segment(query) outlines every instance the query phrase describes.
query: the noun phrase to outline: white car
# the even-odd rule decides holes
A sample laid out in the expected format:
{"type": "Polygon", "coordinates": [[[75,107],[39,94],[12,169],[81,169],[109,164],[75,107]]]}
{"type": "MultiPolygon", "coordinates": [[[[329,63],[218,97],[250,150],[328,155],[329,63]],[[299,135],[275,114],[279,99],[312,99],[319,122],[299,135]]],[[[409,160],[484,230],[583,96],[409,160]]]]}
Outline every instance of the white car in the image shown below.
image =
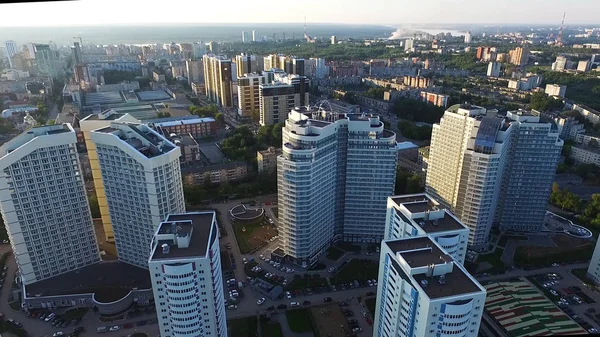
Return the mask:
{"type": "Polygon", "coordinates": [[[111,327],[110,326],[109,331],[114,332],[114,331],[118,331],[120,330],[120,326],[116,325],[111,327]]]}
{"type": "Polygon", "coordinates": [[[373,284],[371,280],[367,280],[367,283],[369,287],[373,286],[373,284]]]}
{"type": "Polygon", "coordinates": [[[256,301],[257,305],[261,305],[265,302],[265,298],[260,298],[260,299],[256,301]]]}
{"type": "Polygon", "coordinates": [[[237,309],[237,305],[230,305],[229,304],[228,309],[233,310],[237,309]]]}
{"type": "Polygon", "coordinates": [[[265,259],[264,255],[260,255],[259,257],[261,260],[265,260],[265,259]]]}
{"type": "Polygon", "coordinates": [[[53,337],[63,336],[65,334],[61,331],[55,333],[54,332],[53,337]]]}
{"type": "Polygon", "coordinates": [[[264,261],[267,263],[270,263],[271,260],[268,258],[267,257],[264,261]]]}
{"type": "Polygon", "coordinates": [[[290,305],[292,307],[296,307],[300,305],[299,302],[291,302],[290,305]]]}
{"type": "Polygon", "coordinates": [[[289,291],[285,291],[287,292],[285,293],[287,298],[290,299],[292,298],[292,296],[290,292],[289,291]]]}
{"type": "Polygon", "coordinates": [[[247,264],[247,259],[246,258],[242,258],[243,263],[246,264],[247,264]]]}

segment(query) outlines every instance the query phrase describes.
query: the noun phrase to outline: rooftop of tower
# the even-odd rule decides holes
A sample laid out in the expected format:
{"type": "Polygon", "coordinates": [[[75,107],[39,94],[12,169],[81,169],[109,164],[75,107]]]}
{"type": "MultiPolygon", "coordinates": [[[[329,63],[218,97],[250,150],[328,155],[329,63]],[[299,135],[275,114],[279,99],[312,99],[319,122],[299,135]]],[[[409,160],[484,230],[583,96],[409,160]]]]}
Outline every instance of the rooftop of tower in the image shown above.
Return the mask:
{"type": "Polygon", "coordinates": [[[95,133],[111,134],[117,137],[121,140],[137,150],[148,158],[152,158],[169,152],[175,149],[177,147],[165,138],[147,126],[142,124],[122,123],[113,123],[109,126],[92,131],[95,133]]]}
{"type": "Polygon", "coordinates": [[[413,285],[420,287],[430,299],[436,299],[483,291],[483,288],[471,278],[461,265],[459,264],[433,241],[427,236],[416,237],[396,240],[383,241],[383,244],[387,245],[395,256],[394,263],[394,267],[402,269],[413,277],[417,284],[413,285]],[[407,269],[401,265],[409,265],[407,269]]]}
{"type": "Polygon", "coordinates": [[[70,132],[74,132],[74,130],[70,124],[64,123],[66,124],[50,125],[32,128],[23,132],[19,135],[15,137],[0,147],[0,157],[6,155],[29,142],[38,137],[45,136],[53,135],[70,132]]]}
{"type": "Polygon", "coordinates": [[[215,218],[214,210],[205,212],[194,212],[169,215],[165,221],[160,224],[153,241],[151,260],[156,260],[173,259],[206,256],[208,246],[217,238],[218,230],[214,224],[215,218]]]}
{"type": "MultiPolygon", "coordinates": [[[[421,228],[427,233],[436,233],[440,232],[461,230],[466,229],[465,225],[452,215],[450,211],[436,201],[426,193],[419,194],[395,196],[389,198],[398,206],[403,205],[414,217],[410,219],[402,219],[406,222],[413,222],[421,228]],[[428,213],[431,212],[436,212],[439,214],[431,213],[426,217],[425,216],[419,217],[417,213],[428,213]]],[[[399,216],[403,218],[405,216],[399,211],[397,211],[399,216]]]]}

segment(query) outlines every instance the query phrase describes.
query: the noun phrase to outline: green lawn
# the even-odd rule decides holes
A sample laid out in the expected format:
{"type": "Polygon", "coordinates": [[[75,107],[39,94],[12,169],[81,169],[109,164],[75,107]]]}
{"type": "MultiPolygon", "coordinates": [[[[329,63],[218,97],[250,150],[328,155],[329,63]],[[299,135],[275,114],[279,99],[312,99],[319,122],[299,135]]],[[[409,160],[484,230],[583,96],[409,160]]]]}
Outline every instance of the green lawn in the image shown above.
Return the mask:
{"type": "Polygon", "coordinates": [[[256,316],[249,317],[231,320],[227,320],[228,332],[228,336],[235,337],[256,337],[257,330],[258,324],[256,316]]]}
{"type": "Polygon", "coordinates": [[[18,311],[22,310],[21,309],[20,301],[13,301],[8,303],[10,308],[13,310],[18,311]]]}
{"type": "Polygon", "coordinates": [[[339,271],[336,276],[331,279],[332,283],[336,284],[352,282],[355,280],[361,281],[365,281],[369,279],[378,279],[378,273],[379,263],[373,260],[353,259],[343,267],[339,271]]]}
{"type": "Polygon", "coordinates": [[[554,263],[573,263],[581,261],[588,261],[592,256],[594,249],[594,245],[587,245],[585,246],[577,247],[567,250],[566,246],[561,248],[563,249],[552,247],[541,247],[519,246],[516,250],[514,260],[515,265],[520,267],[533,266],[548,266],[554,263]]]}
{"type": "Polygon", "coordinates": [[[68,321],[81,318],[89,311],[89,308],[77,308],[73,309],[68,310],[64,313],[60,315],[63,320],[68,321]]]}
{"type": "Polygon", "coordinates": [[[295,310],[290,310],[286,311],[286,316],[290,330],[297,333],[312,332],[312,326],[309,309],[297,309],[295,310]]]}
{"type": "Polygon", "coordinates": [[[497,248],[493,253],[483,254],[478,255],[477,263],[486,262],[492,265],[491,268],[484,270],[487,272],[503,272],[507,269],[504,263],[501,259],[502,253],[503,255],[504,249],[497,248]]]}
{"type": "Polygon", "coordinates": [[[348,252],[359,252],[361,251],[361,247],[358,245],[354,244],[350,242],[342,242],[344,241],[336,243],[336,247],[337,246],[343,250],[347,251],[348,252]]]}
{"type": "Polygon", "coordinates": [[[261,321],[261,333],[262,337],[283,337],[282,328],[281,330],[281,325],[279,322],[262,320],[264,321],[261,321]]]}
{"type": "Polygon", "coordinates": [[[332,260],[336,261],[342,256],[346,253],[340,249],[333,246],[332,246],[327,249],[327,253],[326,258],[332,260]]]}
{"type": "Polygon", "coordinates": [[[327,280],[328,279],[320,277],[318,278],[296,278],[291,281],[285,288],[287,290],[294,290],[310,288],[324,286],[328,285],[327,280]]]}
{"type": "Polygon", "coordinates": [[[237,243],[241,254],[247,254],[251,252],[255,248],[259,246],[249,243],[249,240],[255,236],[255,232],[261,229],[264,221],[262,219],[254,222],[243,223],[239,222],[234,222],[233,225],[234,230],[237,243]],[[245,231],[242,230],[245,229],[245,231]]]}
{"type": "Polygon", "coordinates": [[[365,300],[365,305],[373,318],[375,317],[375,310],[376,302],[376,298],[370,298],[365,300]]]}

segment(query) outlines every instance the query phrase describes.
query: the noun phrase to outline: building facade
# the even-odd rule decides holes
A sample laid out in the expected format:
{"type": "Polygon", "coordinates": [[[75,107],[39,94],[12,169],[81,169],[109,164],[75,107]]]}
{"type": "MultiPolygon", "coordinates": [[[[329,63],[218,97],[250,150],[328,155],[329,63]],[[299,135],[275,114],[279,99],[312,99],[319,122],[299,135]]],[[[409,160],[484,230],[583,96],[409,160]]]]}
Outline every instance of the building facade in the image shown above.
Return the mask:
{"type": "Polygon", "coordinates": [[[447,206],[470,230],[469,244],[476,249],[483,249],[487,247],[489,233],[494,222],[504,229],[537,231],[541,227],[550,189],[558,161],[562,141],[558,137],[558,128],[551,122],[540,122],[540,118],[526,111],[510,112],[505,116],[496,116],[491,113],[487,114],[484,108],[468,105],[454,105],[447,110],[439,123],[433,126],[426,181],[426,191],[441,203],[447,206]]]}
{"type": "Polygon", "coordinates": [[[339,239],[357,242],[377,242],[383,239],[384,233],[386,197],[393,192],[396,168],[396,153],[395,134],[385,129],[377,116],[333,114],[327,111],[301,107],[291,111],[283,129],[283,145],[282,154],[277,160],[279,219],[281,233],[280,248],[286,259],[304,267],[310,266],[331,243],[339,239]]]}
{"type": "Polygon", "coordinates": [[[257,158],[258,170],[259,174],[266,173],[271,173],[276,172],[277,168],[277,157],[282,154],[282,150],[274,147],[269,147],[267,150],[257,151],[257,158]]]}
{"type": "Polygon", "coordinates": [[[214,54],[203,55],[203,62],[206,94],[209,99],[222,107],[233,107],[232,78],[232,64],[231,60],[214,54]]]}
{"type": "Polygon", "coordinates": [[[426,235],[416,237],[393,240],[384,240],[381,244],[379,276],[374,322],[374,336],[379,337],[410,336],[420,337],[439,336],[456,336],[477,337],[484,310],[486,291],[475,279],[436,242],[426,235]]]}
{"type": "Polygon", "coordinates": [[[175,214],[170,214],[158,227],[152,240],[150,257],[148,263],[151,277],[160,334],[163,337],[207,336],[226,337],[227,331],[223,283],[220,261],[219,233],[215,211],[175,214]]]}
{"type": "Polygon", "coordinates": [[[103,227],[105,240],[110,243],[114,243],[114,234],[105,191],[102,179],[98,157],[95,145],[91,138],[91,132],[93,130],[109,126],[113,122],[122,122],[139,123],[139,121],[128,114],[118,113],[111,109],[108,109],[99,114],[91,114],[80,120],[80,130],[83,134],[94,185],[94,187],[98,203],[103,227]]]}
{"type": "Polygon", "coordinates": [[[146,125],[129,123],[111,123],[109,126],[91,131],[91,139],[95,145],[110,216],[113,228],[117,252],[120,261],[144,268],[148,268],[148,248],[157,225],[169,214],[185,212],[185,207],[179,158],[181,155],[180,148],[146,125]]]}
{"type": "Polygon", "coordinates": [[[567,87],[565,85],[551,84],[547,84],[545,88],[545,93],[550,96],[556,96],[554,97],[564,98],[565,96],[567,87]]]}
{"type": "Polygon", "coordinates": [[[258,73],[263,70],[258,68],[257,59],[255,55],[248,55],[244,53],[236,56],[236,71],[238,80],[247,74],[258,73]]]}
{"type": "Polygon", "coordinates": [[[188,84],[191,86],[193,82],[204,82],[205,78],[204,79],[203,63],[202,59],[193,60],[186,60],[186,75],[188,80],[188,84]]]}
{"type": "Polygon", "coordinates": [[[289,75],[280,72],[272,74],[266,74],[267,78],[272,76],[274,81],[259,85],[259,108],[260,110],[259,121],[261,125],[270,125],[284,122],[290,110],[307,105],[309,102],[309,89],[308,87],[309,79],[303,76],[289,75]]]}
{"type": "Polygon", "coordinates": [[[436,201],[430,196],[424,193],[395,196],[388,197],[385,234],[385,240],[392,240],[427,235],[436,242],[450,255],[459,263],[463,264],[465,259],[467,250],[469,229],[445,207],[436,201]]]}
{"type": "Polygon", "coordinates": [[[189,134],[196,139],[200,139],[208,137],[216,136],[217,130],[216,120],[211,117],[183,118],[171,117],[164,121],[152,121],[149,125],[161,133],[169,135],[173,133],[178,134],[189,134]]]}
{"type": "Polygon", "coordinates": [[[267,77],[256,74],[252,74],[246,73],[246,75],[242,77],[238,77],[238,114],[243,117],[260,116],[260,85],[266,84],[267,77]]]}
{"type": "Polygon", "coordinates": [[[496,77],[496,78],[500,77],[501,65],[501,63],[497,62],[490,62],[488,65],[487,72],[487,76],[490,77],[496,77]]]}
{"type": "Polygon", "coordinates": [[[100,262],[100,258],[80,165],[76,148],[77,139],[74,130],[70,124],[64,124],[33,128],[14,138],[0,148],[0,185],[2,189],[0,196],[0,209],[23,284],[27,285],[100,262]]]}

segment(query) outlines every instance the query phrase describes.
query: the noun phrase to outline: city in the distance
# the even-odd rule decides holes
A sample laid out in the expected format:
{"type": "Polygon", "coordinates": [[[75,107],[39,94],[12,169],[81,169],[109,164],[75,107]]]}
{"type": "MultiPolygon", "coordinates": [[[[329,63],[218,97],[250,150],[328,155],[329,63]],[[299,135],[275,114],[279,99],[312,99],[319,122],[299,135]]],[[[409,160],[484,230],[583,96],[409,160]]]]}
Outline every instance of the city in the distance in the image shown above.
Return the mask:
{"type": "Polygon", "coordinates": [[[199,4],[197,10],[181,0],[160,4],[92,1],[0,4],[0,191],[0,334],[21,337],[79,336],[156,337],[514,337],[600,334],[600,29],[591,0],[574,0],[566,8],[557,1],[491,4],[486,1],[463,0],[460,5],[430,0],[412,3],[377,0],[358,6],[336,0],[281,3],[279,8],[240,1],[199,4]]]}

